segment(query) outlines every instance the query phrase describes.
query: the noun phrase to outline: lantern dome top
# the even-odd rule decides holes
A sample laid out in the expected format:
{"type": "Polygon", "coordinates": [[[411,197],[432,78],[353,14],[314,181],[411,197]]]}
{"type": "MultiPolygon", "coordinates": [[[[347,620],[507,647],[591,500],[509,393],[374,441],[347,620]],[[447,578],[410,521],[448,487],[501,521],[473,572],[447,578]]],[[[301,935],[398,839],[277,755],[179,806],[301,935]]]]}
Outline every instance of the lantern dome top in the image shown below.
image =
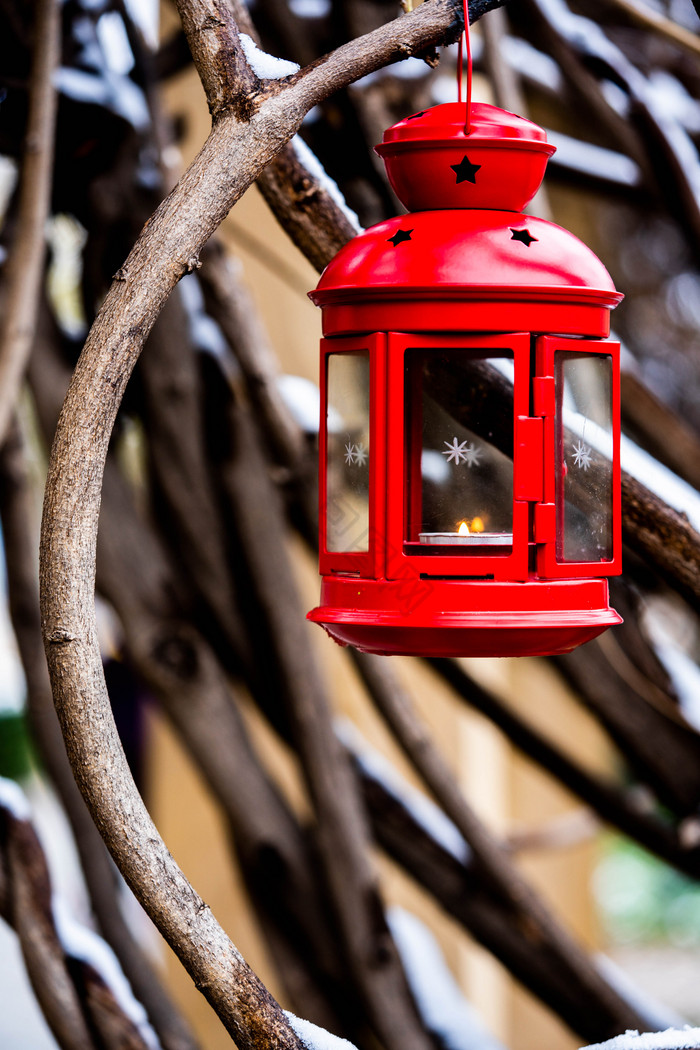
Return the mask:
{"type": "Polygon", "coordinates": [[[427,299],[456,296],[463,298],[488,298],[497,292],[512,298],[584,300],[612,308],[622,297],[599,258],[573,234],[546,220],[499,210],[427,211],[395,217],[367,229],[344,246],[324,270],[316,290],[309,294],[317,305],[324,306],[341,298],[355,300],[401,294],[427,299]]]}
{"type": "Polygon", "coordinates": [[[465,127],[466,109],[463,103],[447,103],[409,116],[385,131],[382,143],[374,148],[384,161],[390,181],[400,200],[411,211],[445,208],[486,208],[520,212],[532,198],[541,184],[547,162],[556,148],[547,142],[544,130],[529,120],[488,104],[476,103],[471,105],[468,131],[465,127]]]}

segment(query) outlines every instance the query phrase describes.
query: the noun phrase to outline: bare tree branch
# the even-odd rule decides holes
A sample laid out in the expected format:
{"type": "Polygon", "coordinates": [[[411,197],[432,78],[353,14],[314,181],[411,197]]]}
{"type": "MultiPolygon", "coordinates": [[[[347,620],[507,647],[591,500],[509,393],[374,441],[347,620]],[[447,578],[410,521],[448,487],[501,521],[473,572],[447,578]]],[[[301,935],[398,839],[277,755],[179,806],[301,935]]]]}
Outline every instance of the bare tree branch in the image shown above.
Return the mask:
{"type": "Polygon", "coordinates": [[[45,254],[45,224],[49,212],[54,144],[56,101],[54,73],[59,60],[60,40],[60,0],[39,0],[36,6],[36,18],[34,30],[34,52],[31,79],[29,112],[21,179],[18,223],[7,267],[7,294],[5,322],[0,340],[0,445],[6,435],[32,345],[38,309],[45,254]]]}

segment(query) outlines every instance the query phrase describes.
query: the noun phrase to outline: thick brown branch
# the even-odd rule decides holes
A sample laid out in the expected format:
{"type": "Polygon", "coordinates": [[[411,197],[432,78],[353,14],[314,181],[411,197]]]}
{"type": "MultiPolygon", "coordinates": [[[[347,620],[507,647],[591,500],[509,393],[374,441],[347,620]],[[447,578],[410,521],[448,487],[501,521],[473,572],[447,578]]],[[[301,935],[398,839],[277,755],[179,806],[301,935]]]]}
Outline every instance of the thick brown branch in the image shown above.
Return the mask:
{"type": "Polygon", "coordinates": [[[250,67],[244,55],[231,5],[227,0],[177,0],[177,6],[190,49],[207,98],[210,111],[214,117],[227,109],[233,109],[239,118],[245,120],[250,114],[252,105],[261,88],[261,82],[250,67]]]}

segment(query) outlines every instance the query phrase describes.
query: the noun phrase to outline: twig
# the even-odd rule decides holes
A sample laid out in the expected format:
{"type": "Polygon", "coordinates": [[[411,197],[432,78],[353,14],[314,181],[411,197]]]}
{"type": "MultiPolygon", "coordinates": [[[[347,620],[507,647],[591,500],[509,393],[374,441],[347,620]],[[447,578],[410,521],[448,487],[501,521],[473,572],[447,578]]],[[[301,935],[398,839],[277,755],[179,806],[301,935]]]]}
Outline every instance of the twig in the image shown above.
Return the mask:
{"type": "Polygon", "coordinates": [[[60,40],[60,3],[56,0],[37,0],[34,30],[34,47],[25,153],[21,176],[19,214],[16,232],[7,266],[7,293],[5,326],[0,337],[0,446],[6,436],[33,341],[42,279],[45,250],[44,231],[50,205],[55,126],[56,100],[54,73],[59,60],[60,40]]]}

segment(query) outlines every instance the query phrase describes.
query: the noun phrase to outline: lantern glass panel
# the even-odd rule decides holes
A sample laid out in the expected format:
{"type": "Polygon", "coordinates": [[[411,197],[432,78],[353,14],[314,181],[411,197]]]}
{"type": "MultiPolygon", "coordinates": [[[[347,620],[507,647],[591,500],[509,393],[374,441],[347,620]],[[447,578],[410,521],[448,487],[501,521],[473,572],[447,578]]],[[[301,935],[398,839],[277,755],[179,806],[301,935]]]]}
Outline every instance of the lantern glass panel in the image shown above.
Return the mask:
{"type": "Polygon", "coordinates": [[[370,413],[369,387],[370,383],[370,362],[368,350],[330,354],[327,359],[327,410],[326,414],[327,442],[326,489],[327,495],[326,518],[326,547],[329,552],[368,552],[369,528],[370,413]]]}
{"type": "Polygon", "coordinates": [[[405,359],[405,391],[408,464],[405,551],[409,554],[477,554],[509,555],[513,549],[513,355],[507,351],[465,348],[445,349],[407,349],[405,359]]]}
{"type": "Polygon", "coordinates": [[[556,557],[559,562],[587,562],[609,560],[613,557],[613,479],[612,360],[609,355],[557,350],[554,359],[555,388],[557,392],[555,426],[556,442],[557,524],[556,557]]]}

